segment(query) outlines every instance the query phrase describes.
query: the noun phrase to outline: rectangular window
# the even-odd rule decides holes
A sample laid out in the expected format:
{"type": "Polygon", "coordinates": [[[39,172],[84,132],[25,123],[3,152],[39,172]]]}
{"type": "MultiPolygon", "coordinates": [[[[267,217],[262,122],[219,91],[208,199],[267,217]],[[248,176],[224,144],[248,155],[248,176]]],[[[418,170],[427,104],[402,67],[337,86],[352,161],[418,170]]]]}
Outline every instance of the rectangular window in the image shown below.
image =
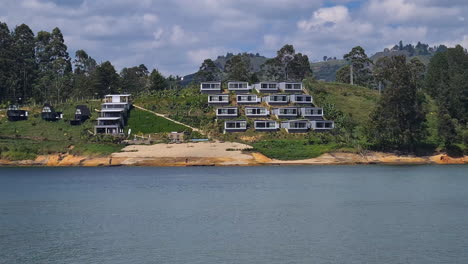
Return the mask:
{"type": "Polygon", "coordinates": [[[262,89],[267,89],[268,88],[268,84],[262,83],[261,86],[262,89]]]}
{"type": "Polygon", "coordinates": [[[276,88],[276,84],[272,83],[274,84],[269,84],[269,88],[271,89],[275,89],[276,88]]]}

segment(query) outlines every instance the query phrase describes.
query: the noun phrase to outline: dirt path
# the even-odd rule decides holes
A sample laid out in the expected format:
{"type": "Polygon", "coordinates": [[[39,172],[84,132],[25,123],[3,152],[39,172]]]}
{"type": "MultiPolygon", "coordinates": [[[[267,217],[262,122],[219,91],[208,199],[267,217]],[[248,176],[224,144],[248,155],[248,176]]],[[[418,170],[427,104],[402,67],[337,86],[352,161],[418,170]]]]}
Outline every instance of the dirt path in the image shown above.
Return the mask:
{"type": "Polygon", "coordinates": [[[134,104],[133,106],[141,110],[151,113],[155,115],[166,119],[175,123],[186,127],[192,129],[192,130],[201,134],[204,134],[203,131],[197,128],[192,127],[188,125],[175,120],[168,117],[164,115],[147,109],[140,106],[134,104]]]}

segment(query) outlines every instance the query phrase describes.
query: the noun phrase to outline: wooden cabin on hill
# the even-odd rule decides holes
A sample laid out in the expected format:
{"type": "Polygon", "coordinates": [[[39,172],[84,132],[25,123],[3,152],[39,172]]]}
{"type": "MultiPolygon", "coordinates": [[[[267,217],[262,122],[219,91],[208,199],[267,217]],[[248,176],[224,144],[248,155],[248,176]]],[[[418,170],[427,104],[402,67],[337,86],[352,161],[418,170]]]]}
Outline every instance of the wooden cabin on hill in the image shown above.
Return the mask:
{"type": "Polygon", "coordinates": [[[48,121],[57,121],[63,118],[62,112],[56,112],[53,106],[48,103],[45,103],[42,109],[41,116],[42,119],[48,121]]]}
{"type": "Polygon", "coordinates": [[[9,121],[14,121],[27,120],[28,118],[28,111],[24,110],[20,110],[18,106],[16,105],[10,105],[7,110],[7,116],[9,121]]]}
{"type": "Polygon", "coordinates": [[[91,117],[91,113],[89,109],[86,105],[77,105],[76,107],[74,119],[70,121],[70,124],[73,125],[80,125],[84,122],[91,117]]]}

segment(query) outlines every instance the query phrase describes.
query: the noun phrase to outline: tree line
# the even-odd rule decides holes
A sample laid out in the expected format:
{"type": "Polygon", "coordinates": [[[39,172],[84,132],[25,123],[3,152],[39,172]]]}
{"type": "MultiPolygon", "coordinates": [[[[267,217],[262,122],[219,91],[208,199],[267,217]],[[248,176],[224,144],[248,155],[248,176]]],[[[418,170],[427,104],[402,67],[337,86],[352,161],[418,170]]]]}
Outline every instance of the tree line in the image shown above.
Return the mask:
{"type": "MultiPolygon", "coordinates": [[[[376,108],[371,112],[369,126],[367,130],[367,143],[381,150],[402,150],[408,152],[414,152],[429,144],[441,146],[447,150],[455,147],[459,144],[468,144],[468,130],[467,126],[468,114],[468,51],[459,45],[453,48],[441,47],[434,55],[427,66],[416,57],[408,58],[403,55],[380,57],[375,63],[368,58],[363,48],[358,46],[343,56],[350,64],[337,71],[337,80],[344,83],[356,84],[373,88],[378,85],[382,90],[381,97],[376,108]],[[436,142],[428,140],[430,126],[436,129],[436,142]],[[430,119],[435,120],[435,125],[430,123],[430,119]],[[430,109],[431,104],[436,109],[430,109]]],[[[416,47],[426,47],[421,44],[416,47]]]]}
{"type": "Polygon", "coordinates": [[[39,103],[63,100],[71,98],[94,97],[101,97],[106,94],[123,92],[137,94],[164,89],[176,83],[181,78],[171,76],[167,78],[155,69],[150,72],[146,66],[142,64],[138,66],[123,69],[118,73],[109,60],[98,64],[85,50],[77,50],[73,59],[69,54],[62,32],[59,28],[54,28],[51,32],[41,31],[35,35],[28,25],[23,24],[16,27],[11,31],[6,23],[0,23],[0,102],[25,104],[30,103],[39,103]]]}
{"type": "Polygon", "coordinates": [[[277,55],[273,58],[266,60],[261,66],[260,71],[254,71],[250,61],[252,54],[237,54],[239,55],[228,54],[226,63],[223,70],[212,59],[205,59],[195,76],[195,82],[212,81],[223,81],[227,80],[246,81],[253,83],[261,81],[301,81],[308,77],[312,77],[313,75],[308,56],[301,53],[297,53],[292,45],[286,45],[277,51],[277,55]]]}

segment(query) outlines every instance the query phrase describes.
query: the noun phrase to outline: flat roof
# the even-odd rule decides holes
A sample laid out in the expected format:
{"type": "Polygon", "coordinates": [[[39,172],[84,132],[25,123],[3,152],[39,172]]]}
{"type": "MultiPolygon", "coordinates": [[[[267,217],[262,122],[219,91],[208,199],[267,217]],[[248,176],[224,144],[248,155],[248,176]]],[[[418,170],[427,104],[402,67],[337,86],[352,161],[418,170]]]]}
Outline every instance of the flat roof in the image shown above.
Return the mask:
{"type": "Polygon", "coordinates": [[[98,120],[109,120],[113,121],[114,120],[119,120],[122,118],[120,117],[98,117],[97,121],[98,120]]]}

